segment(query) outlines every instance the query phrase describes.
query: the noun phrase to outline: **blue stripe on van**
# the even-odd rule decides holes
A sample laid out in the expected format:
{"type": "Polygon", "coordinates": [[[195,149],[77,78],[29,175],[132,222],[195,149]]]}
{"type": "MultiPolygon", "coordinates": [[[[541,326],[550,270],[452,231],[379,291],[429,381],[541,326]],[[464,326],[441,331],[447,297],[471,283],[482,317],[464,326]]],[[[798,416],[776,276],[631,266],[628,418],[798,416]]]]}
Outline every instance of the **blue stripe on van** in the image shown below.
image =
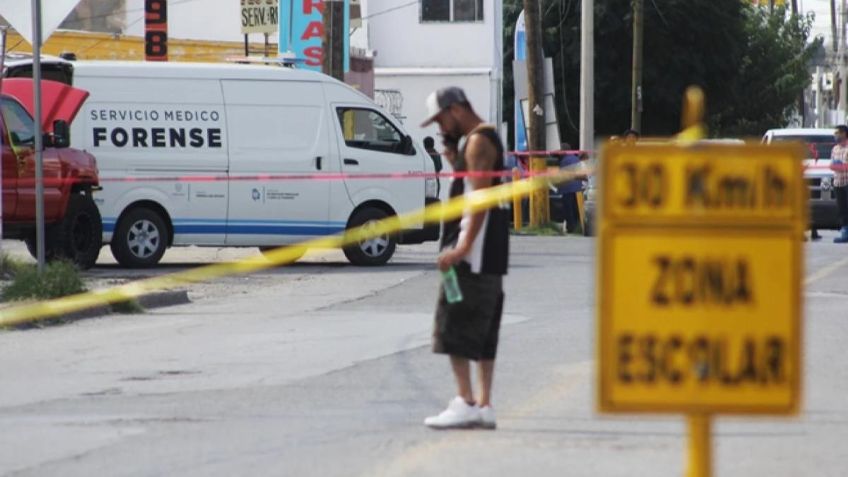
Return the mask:
{"type": "MultiPolygon", "coordinates": [[[[222,220],[210,219],[179,219],[174,222],[175,234],[230,234],[259,235],[263,234],[272,235],[299,235],[306,236],[329,235],[345,231],[346,222],[292,221],[232,221],[228,223],[222,220]]],[[[107,218],[102,220],[103,226],[103,232],[114,233],[116,222],[115,218],[107,218]]]]}
{"type": "Polygon", "coordinates": [[[175,234],[228,234],[251,235],[301,235],[305,236],[324,235],[328,235],[344,231],[344,227],[329,225],[322,226],[316,225],[310,226],[288,225],[260,225],[256,226],[246,225],[204,225],[198,224],[192,225],[182,224],[175,224],[175,234]]]}
{"type": "Polygon", "coordinates": [[[325,225],[329,225],[327,224],[345,226],[347,222],[331,221],[319,221],[297,220],[261,220],[257,219],[253,220],[232,220],[179,218],[174,220],[175,223],[192,223],[215,224],[221,224],[225,223],[234,224],[280,224],[325,225]]]}

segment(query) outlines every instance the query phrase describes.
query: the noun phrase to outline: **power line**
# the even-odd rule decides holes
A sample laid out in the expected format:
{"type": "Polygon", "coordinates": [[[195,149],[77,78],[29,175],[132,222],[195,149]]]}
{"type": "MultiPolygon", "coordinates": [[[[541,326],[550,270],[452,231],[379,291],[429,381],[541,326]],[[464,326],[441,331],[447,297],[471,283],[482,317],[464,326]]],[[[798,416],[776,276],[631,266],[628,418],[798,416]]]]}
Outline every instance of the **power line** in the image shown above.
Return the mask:
{"type": "Polygon", "coordinates": [[[414,5],[417,5],[419,2],[419,0],[414,0],[414,1],[396,6],[382,11],[376,12],[367,16],[362,17],[362,20],[366,20],[389,13],[394,11],[414,5]]]}
{"type": "MultiPolygon", "coordinates": [[[[75,20],[79,21],[99,19],[111,17],[117,15],[144,12],[144,8],[134,8],[130,9],[116,10],[110,13],[104,14],[85,16],[80,16],[75,20]]],[[[200,1],[202,0],[170,0],[167,6],[178,5],[200,1]]],[[[136,20],[133,24],[138,22],[140,20],[136,20]]],[[[144,17],[142,14],[142,20],[144,17]]]]}

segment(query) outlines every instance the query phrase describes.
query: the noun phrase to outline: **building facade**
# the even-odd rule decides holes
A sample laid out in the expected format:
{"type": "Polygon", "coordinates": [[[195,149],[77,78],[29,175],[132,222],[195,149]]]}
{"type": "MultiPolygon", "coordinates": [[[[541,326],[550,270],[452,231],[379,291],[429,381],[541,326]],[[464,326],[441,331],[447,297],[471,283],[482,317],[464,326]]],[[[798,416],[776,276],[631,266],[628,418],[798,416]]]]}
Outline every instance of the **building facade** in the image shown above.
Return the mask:
{"type": "Polygon", "coordinates": [[[484,120],[493,124],[501,124],[502,56],[502,0],[422,0],[397,4],[397,0],[362,0],[362,28],[353,34],[352,45],[369,49],[374,56],[375,74],[375,99],[381,102],[381,96],[394,99],[388,109],[402,119],[408,129],[417,140],[436,135],[437,127],[420,128],[419,124],[426,118],[425,101],[430,92],[443,86],[458,86],[464,89],[476,111],[484,120]]]}
{"type": "MultiPolygon", "coordinates": [[[[357,63],[356,71],[351,71],[354,84],[403,121],[416,140],[436,135],[437,127],[418,128],[426,114],[424,104],[428,94],[439,87],[460,86],[465,90],[477,112],[485,121],[498,125],[502,124],[502,0],[364,0],[352,3],[361,13],[361,20],[351,22],[351,45],[367,63],[374,62],[374,89],[369,86],[370,73],[357,63]]],[[[240,5],[239,0],[187,0],[168,4],[168,36],[175,42],[169,52],[171,61],[220,61],[239,52],[238,45],[245,40],[241,32],[240,5]],[[191,41],[209,41],[221,44],[219,49],[206,51],[208,44],[186,47],[191,41]]],[[[114,39],[100,38],[90,46],[61,45],[65,51],[75,51],[81,58],[98,57],[142,58],[142,51],[135,45],[125,51],[113,45],[132,39],[133,46],[144,33],[144,0],[83,0],[62,27],[117,34],[114,39]],[[93,50],[106,45],[114,47],[111,54],[92,56],[93,50]]],[[[315,4],[318,0],[280,0],[281,9],[305,1],[315,4]]],[[[263,34],[250,36],[251,42],[263,42],[263,34]]],[[[276,51],[276,35],[270,37],[272,54],[276,51]]]]}

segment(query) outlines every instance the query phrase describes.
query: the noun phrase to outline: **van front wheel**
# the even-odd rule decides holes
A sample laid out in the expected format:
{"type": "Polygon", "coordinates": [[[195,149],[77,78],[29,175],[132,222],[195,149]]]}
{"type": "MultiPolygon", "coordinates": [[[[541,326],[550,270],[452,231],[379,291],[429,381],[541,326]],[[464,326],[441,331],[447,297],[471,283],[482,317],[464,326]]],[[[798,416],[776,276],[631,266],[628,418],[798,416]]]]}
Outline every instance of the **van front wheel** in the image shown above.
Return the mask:
{"type": "MultiPolygon", "coordinates": [[[[396,247],[396,238],[388,233],[345,247],[343,250],[346,257],[353,265],[368,266],[374,266],[386,264],[394,254],[396,247]]],[[[362,227],[366,229],[372,227],[379,221],[387,218],[391,215],[380,209],[368,207],[358,212],[352,217],[348,228],[362,227]]]]}
{"type": "Polygon", "coordinates": [[[168,241],[168,233],[165,221],[160,214],[150,209],[142,207],[131,210],[119,221],[112,238],[110,246],[114,257],[122,266],[129,268],[144,268],[156,265],[164,254],[168,241]]]}

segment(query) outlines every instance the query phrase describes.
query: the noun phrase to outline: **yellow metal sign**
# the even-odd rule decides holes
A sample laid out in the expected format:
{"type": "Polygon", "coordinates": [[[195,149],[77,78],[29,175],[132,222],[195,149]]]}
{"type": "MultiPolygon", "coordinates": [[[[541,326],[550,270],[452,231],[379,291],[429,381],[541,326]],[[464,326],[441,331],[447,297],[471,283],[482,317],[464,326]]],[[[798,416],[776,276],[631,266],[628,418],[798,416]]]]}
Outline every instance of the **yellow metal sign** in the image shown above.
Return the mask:
{"type": "Polygon", "coordinates": [[[792,146],[717,146],[684,147],[667,145],[663,146],[628,146],[611,147],[603,160],[604,202],[606,217],[616,223],[633,222],[704,223],[705,221],[746,226],[762,222],[783,221],[788,227],[789,221],[799,219],[804,213],[804,202],[798,199],[804,194],[801,162],[796,159],[797,148],[792,146]]]}
{"type": "Polygon", "coordinates": [[[791,413],[798,410],[801,373],[801,241],[806,219],[805,189],[801,168],[802,151],[792,146],[710,146],[691,148],[671,146],[616,146],[606,150],[601,166],[602,201],[599,228],[599,404],[601,411],[622,412],[791,413]]]}

